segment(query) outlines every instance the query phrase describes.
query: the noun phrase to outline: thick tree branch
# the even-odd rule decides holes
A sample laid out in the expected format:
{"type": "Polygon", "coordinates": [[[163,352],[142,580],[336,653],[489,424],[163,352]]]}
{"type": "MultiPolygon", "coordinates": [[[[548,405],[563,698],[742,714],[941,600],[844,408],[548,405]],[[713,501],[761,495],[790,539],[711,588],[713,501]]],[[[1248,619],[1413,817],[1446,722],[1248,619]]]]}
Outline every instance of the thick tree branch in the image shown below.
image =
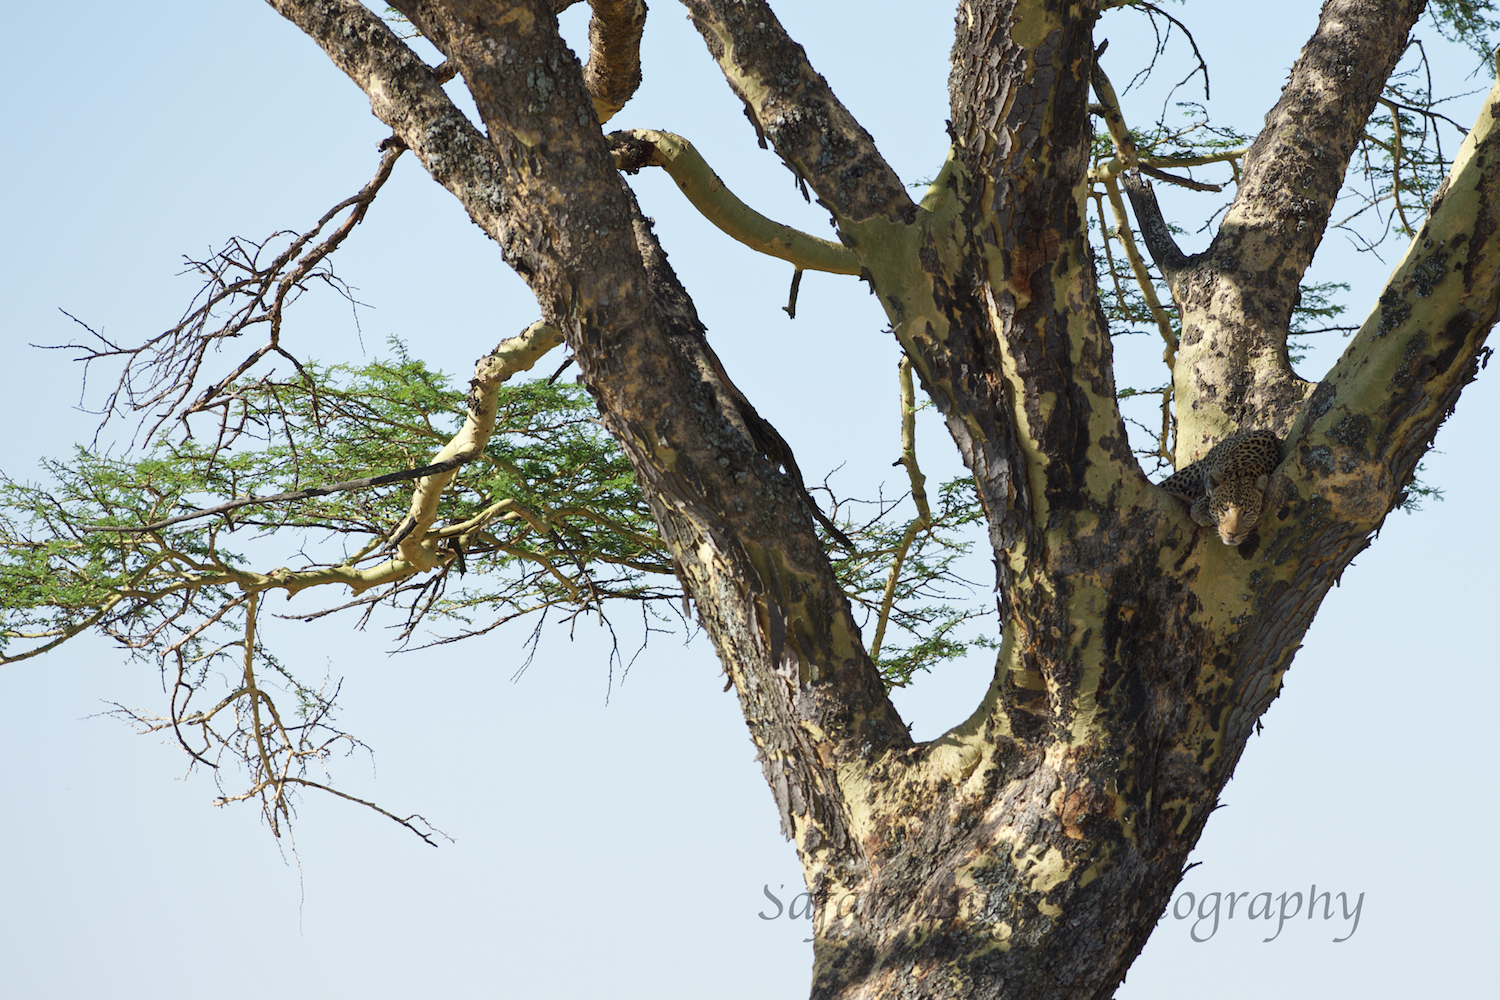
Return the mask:
{"type": "Polygon", "coordinates": [[[840,223],[882,219],[894,222],[911,222],[916,208],[899,179],[882,157],[870,137],[811,66],[802,47],[791,39],[764,0],[683,0],[692,19],[759,133],[770,140],[779,155],[813,190],[840,223]]]}
{"type": "MultiPolygon", "coordinates": [[[[412,150],[432,177],[454,194],[476,224],[504,247],[507,243],[509,194],[504,183],[505,173],[492,146],[445,94],[437,75],[369,9],[351,0],[266,0],[275,9],[321,46],[330,59],[370,97],[372,111],[412,150]]],[[[409,16],[416,12],[414,5],[404,3],[397,7],[409,16]]],[[[427,34],[441,50],[444,44],[427,34]]]]}
{"type": "Polygon", "coordinates": [[[611,133],[614,161],[619,168],[632,173],[645,166],[663,167],[698,211],[723,232],[752,249],[793,263],[798,268],[853,275],[859,274],[862,266],[854,252],[841,244],[810,235],[766,218],[736,198],[688,140],[671,133],[640,129],[611,133]]]}
{"type": "Polygon", "coordinates": [[[1330,513],[1360,533],[1375,528],[1396,504],[1442,420],[1451,412],[1463,387],[1477,376],[1483,345],[1500,309],[1500,87],[1489,93],[1474,129],[1467,136],[1420,232],[1415,236],[1372,311],[1326,379],[1312,393],[1288,441],[1288,457],[1300,468],[1314,495],[1329,505],[1330,513]]]}
{"type": "Polygon", "coordinates": [[[1273,478],[1267,498],[1269,524],[1263,518],[1260,567],[1255,584],[1261,604],[1255,623],[1238,642],[1228,740],[1237,755],[1253,724],[1279,690],[1281,675],[1321,600],[1397,504],[1437,430],[1489,355],[1484,343],[1500,311],[1500,87],[1490,92],[1426,221],[1381,294],[1379,302],[1330,373],[1309,396],[1288,436],[1282,475],[1273,478]]]}
{"type": "Polygon", "coordinates": [[[1279,263],[1280,279],[1261,291],[1275,293],[1283,330],[1289,317],[1297,286],[1321,239],[1352,155],[1389,77],[1406,46],[1408,35],[1425,5],[1421,0],[1330,0],[1324,6],[1317,29],[1299,57],[1277,103],[1266,116],[1265,125],[1246,154],[1236,196],[1215,239],[1231,241],[1236,256],[1254,267],[1274,256],[1279,263]]]}
{"type": "Polygon", "coordinates": [[[626,104],[641,83],[640,44],[648,9],[643,0],[589,0],[592,13],[589,25],[590,50],[584,77],[599,123],[605,123],[626,104]]]}
{"type": "Polygon", "coordinates": [[[1177,465],[1196,459],[1212,444],[1239,429],[1263,426],[1285,434],[1311,385],[1293,375],[1286,351],[1286,336],[1302,278],[1323,235],[1349,163],[1367,121],[1424,5],[1418,0],[1329,0],[1264,128],[1246,154],[1237,194],[1209,249],[1175,274],[1171,286],[1182,313],[1182,348],[1174,375],[1179,435],[1177,465]]]}
{"type": "MultiPolygon", "coordinates": [[[[977,416],[993,406],[1010,424],[984,433],[996,455],[971,464],[986,500],[1003,579],[1045,546],[1037,532],[1052,511],[1085,503],[1090,487],[1081,477],[1084,454],[1126,477],[1137,475],[1115,399],[1108,334],[1099,311],[1078,192],[1086,183],[1091,153],[1088,94],[1093,64],[1092,9],[1053,8],[1026,0],[984,0],[965,4],[957,22],[949,84],[954,137],[952,195],[964,205],[955,223],[968,234],[965,260],[946,276],[935,297],[940,302],[975,292],[986,306],[974,330],[935,330],[931,347],[921,343],[947,372],[919,369],[925,385],[949,416],[949,426],[968,459],[977,416]],[[1004,395],[993,403],[973,397],[981,387],[965,372],[982,372],[1004,395]],[[964,386],[963,398],[949,411],[942,383],[964,386]],[[1007,514],[997,495],[1002,482],[1012,493],[1007,514]],[[1028,430],[1014,445],[1000,444],[1022,426],[1028,430]],[[1021,460],[1026,456],[1075,456],[1066,460],[1021,460]],[[1011,468],[1007,476],[996,475],[1001,454],[1011,468]]],[[[930,274],[940,259],[928,254],[922,264],[930,274]]]]}
{"type": "Polygon", "coordinates": [[[1140,175],[1139,170],[1128,170],[1122,176],[1122,186],[1129,199],[1135,214],[1142,238],[1152,258],[1169,285],[1180,271],[1191,263],[1191,259],[1180,250],[1163,215],[1151,186],[1140,175]]]}
{"type": "Polygon", "coordinates": [[[433,125],[446,126],[449,106],[431,92],[432,75],[383,29],[336,0],[276,1],[362,86],[377,109],[440,179],[454,175],[442,152],[469,159],[468,169],[492,170],[492,192],[450,184],[472,213],[487,219],[510,262],[536,293],[545,320],[564,332],[607,426],[620,440],[739,695],[787,829],[808,852],[830,843],[855,850],[840,789],[845,769],[859,770],[911,741],[860,641],[857,626],[815,531],[789,452],[733,387],[707,345],[703,328],[616,170],[600,130],[579,125],[592,117],[580,67],[559,36],[550,0],[504,5],[462,0],[428,3],[424,12],[474,97],[493,153],[469,151],[469,132],[443,131],[441,152],[429,139],[433,125]]]}

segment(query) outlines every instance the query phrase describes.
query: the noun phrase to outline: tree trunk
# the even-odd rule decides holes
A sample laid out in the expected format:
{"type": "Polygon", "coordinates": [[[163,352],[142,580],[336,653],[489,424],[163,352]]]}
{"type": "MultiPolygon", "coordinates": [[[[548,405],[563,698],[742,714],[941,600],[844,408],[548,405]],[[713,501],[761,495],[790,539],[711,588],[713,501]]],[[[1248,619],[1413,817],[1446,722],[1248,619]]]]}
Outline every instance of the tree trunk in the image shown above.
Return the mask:
{"type": "MultiPolygon", "coordinates": [[[[1317,387],[1298,380],[1286,360],[1286,323],[1360,131],[1423,5],[1399,0],[1332,0],[1246,163],[1244,182],[1209,251],[1188,259],[1161,237],[1150,244],[1178,299],[1185,331],[1175,372],[1182,461],[1239,428],[1270,427],[1287,440],[1256,535],[1234,548],[1195,525],[1180,502],[1148,483],[1126,441],[1085,224],[1095,6],[963,0],[951,69],[952,154],[920,205],[760,0],[685,0],[691,16],[758,129],[831,212],[975,478],[993,546],[1004,628],[993,685],[970,719],[932,743],[914,744],[890,702],[822,548],[790,449],[733,385],[705,341],[702,325],[611,159],[581,67],[557,35],[554,4],[412,0],[396,4],[459,71],[477,102],[487,137],[453,109],[434,74],[367,9],[348,0],[270,0],[370,95],[374,110],[460,200],[536,293],[545,320],[565,332],[605,423],[623,444],[738,696],[788,835],[795,840],[816,905],[814,997],[1073,998],[1110,996],[1163,912],[1193,845],[1327,589],[1380,526],[1476,364],[1500,297],[1495,123],[1500,91],[1492,95],[1425,227],[1337,368],[1317,387]]],[[[1139,191],[1138,214],[1156,211],[1148,190],[1139,191]]]]}

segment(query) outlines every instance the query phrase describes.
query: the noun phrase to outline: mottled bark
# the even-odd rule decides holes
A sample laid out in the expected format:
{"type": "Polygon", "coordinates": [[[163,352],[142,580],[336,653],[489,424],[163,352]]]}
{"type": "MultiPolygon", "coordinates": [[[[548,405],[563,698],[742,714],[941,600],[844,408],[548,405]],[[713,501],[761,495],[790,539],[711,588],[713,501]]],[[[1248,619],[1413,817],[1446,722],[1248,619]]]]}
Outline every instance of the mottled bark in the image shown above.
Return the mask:
{"type": "Polygon", "coordinates": [[[590,54],[584,69],[585,84],[600,122],[606,122],[625,105],[641,83],[640,44],[646,20],[647,8],[643,0],[591,0],[592,15],[589,26],[590,54]]]}
{"type": "Polygon", "coordinates": [[[1202,456],[1210,446],[1239,428],[1257,426],[1285,433],[1312,385],[1293,374],[1286,350],[1287,332],[1302,278],[1323,235],[1346,170],[1367,121],[1425,5],[1425,0],[1328,0],[1316,30],[1293,67],[1288,81],[1246,157],[1237,194],[1210,247],[1174,276],[1170,285],[1180,308],[1183,332],[1173,380],[1179,414],[1176,456],[1179,467],[1202,456]]]}
{"type": "Polygon", "coordinates": [[[464,205],[535,292],[544,320],[565,334],[607,425],[625,449],[738,696],[788,835],[794,837],[816,905],[814,997],[1077,998],[1109,996],[1150,933],[1216,800],[1328,587],[1379,526],[1475,365],[1500,299],[1498,104],[1488,105],[1435,211],[1368,322],[1329,377],[1309,394],[1285,364],[1285,324],[1364,118],[1401,50],[1420,3],[1333,1],[1247,161],[1245,180],[1209,251],[1170,268],[1186,329],[1177,372],[1184,459],[1232,429],[1269,426],[1290,435],[1258,532],[1235,549],[1198,530],[1182,505],[1148,483],[1126,445],[1085,227],[1095,7],[1022,0],[960,2],[950,83],[953,153],[920,206],[762,1],[684,0],[693,20],[757,128],[829,211],[977,481],[1005,605],[995,681],[970,719],[933,743],[914,745],[887,698],[823,551],[791,451],[731,382],[705,341],[700,321],[611,159],[581,66],[556,34],[555,1],[422,0],[399,5],[462,74],[488,130],[483,136],[453,109],[431,72],[364,7],[339,0],[271,0],[370,95],[372,107],[464,205]]]}

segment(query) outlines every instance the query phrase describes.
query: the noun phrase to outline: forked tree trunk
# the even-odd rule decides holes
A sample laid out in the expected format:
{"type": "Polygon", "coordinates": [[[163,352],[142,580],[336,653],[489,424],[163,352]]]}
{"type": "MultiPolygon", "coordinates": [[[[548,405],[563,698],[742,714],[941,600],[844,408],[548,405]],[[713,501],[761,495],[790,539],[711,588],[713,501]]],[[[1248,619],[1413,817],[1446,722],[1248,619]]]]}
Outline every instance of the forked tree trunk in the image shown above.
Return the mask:
{"type": "Polygon", "coordinates": [[[816,906],[814,997],[1073,998],[1110,996],[1156,923],[1213,806],[1328,588],[1384,520],[1463,385],[1471,379],[1497,303],[1496,91],[1429,220],[1340,365],[1316,388],[1295,378],[1286,360],[1286,322],[1357,138],[1422,6],[1400,0],[1333,0],[1247,161],[1238,195],[1209,252],[1187,259],[1160,236],[1151,245],[1179,300],[1184,330],[1176,371],[1182,460],[1241,427],[1270,427],[1288,439],[1257,534],[1236,548],[1197,528],[1181,504],[1148,483],[1126,443],[1085,226],[1094,6],[962,0],[951,75],[953,154],[920,206],[760,0],[685,0],[690,14],[757,127],[832,213],[974,475],[990,526],[1005,626],[993,685],[970,719],[934,742],[914,744],[890,702],[819,542],[786,446],[733,386],[709,348],[693,308],[613,165],[577,61],[559,39],[551,0],[517,3],[416,0],[396,4],[443,52],[475,96],[487,137],[453,109],[433,72],[353,0],[271,0],[369,94],[376,112],[456,196],[535,291],[545,319],[565,331],[604,420],[626,449],[742,705],[788,835],[795,839],[816,906]]]}

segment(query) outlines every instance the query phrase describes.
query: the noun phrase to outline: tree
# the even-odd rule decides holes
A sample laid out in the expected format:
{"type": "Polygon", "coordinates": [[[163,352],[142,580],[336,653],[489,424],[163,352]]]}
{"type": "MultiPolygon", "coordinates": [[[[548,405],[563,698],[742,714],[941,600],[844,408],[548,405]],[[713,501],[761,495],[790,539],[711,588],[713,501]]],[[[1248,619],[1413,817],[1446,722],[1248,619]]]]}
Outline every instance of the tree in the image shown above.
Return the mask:
{"type": "MultiPolygon", "coordinates": [[[[721,649],[820,899],[819,986],[828,995],[881,987],[871,961],[898,977],[926,964],[958,971],[956,991],[1050,995],[1107,991],[1141,943],[1321,595],[1386,514],[1476,360],[1494,311],[1483,278],[1482,210],[1461,206],[1462,173],[1427,225],[1454,225],[1441,247],[1467,246],[1462,280],[1421,243],[1374,324],[1355,339],[1345,360],[1387,370],[1372,388],[1331,375],[1322,399],[1289,373],[1284,342],[1299,285],[1344,171],[1325,150],[1352,147],[1366,113],[1277,131],[1245,155],[1244,178],[1211,257],[1179,261],[1163,238],[1154,247],[1184,310],[1176,374],[1179,459],[1239,426],[1269,426],[1288,435],[1287,462],[1270,488],[1283,504],[1248,549],[1226,550],[1197,533],[1174,502],[1148,486],[1126,445],[1094,297],[1079,194],[1088,159],[1089,33],[1079,23],[1028,33],[1025,45],[994,34],[999,66],[1022,67],[1037,47],[1061,46],[1056,90],[1014,79],[1009,113],[1044,115],[1048,126],[994,133],[1033,145],[1022,170],[995,168],[1004,145],[968,143],[919,211],[852,124],[833,139],[798,134],[796,121],[839,122],[838,107],[812,74],[767,76],[756,60],[795,56],[761,20],[745,27],[711,6],[693,9],[759,107],[752,111],[780,152],[834,211],[915,366],[973,466],[999,556],[1006,631],[997,686],[979,715],[945,742],[911,747],[866,656],[787,456],[720,372],[603,154],[603,139],[568,124],[564,169],[592,169],[585,181],[549,177],[544,142],[514,148],[514,186],[553,185],[559,195],[476,203],[539,292],[545,318],[567,333],[604,417],[620,435],[698,610],[721,649]],[[1214,325],[1268,246],[1282,259],[1256,276],[1255,308],[1233,308],[1234,336],[1214,325]],[[580,214],[619,241],[633,224],[643,258],[569,231],[580,214]],[[1020,195],[985,206],[974,202],[980,176],[1007,177],[1020,195]],[[1304,197],[1294,226],[1273,206],[1293,182],[1304,197]],[[963,927],[988,930],[983,956],[970,955],[963,927]],[[621,299],[628,284],[653,290],[652,301],[621,299]],[[850,798],[850,788],[877,788],[873,803],[850,798]],[[1018,830],[1011,815],[1040,816],[1039,826],[1018,830]],[[1001,250],[973,236],[994,225],[1001,250]],[[827,115],[790,114],[820,100],[827,115]],[[776,88],[798,79],[794,105],[776,88]],[[964,845],[941,857],[926,842],[964,845]],[[946,807],[949,823],[921,823],[946,807]]],[[[1370,31],[1322,32],[1344,65],[1374,68],[1339,99],[1373,107],[1416,14],[1330,10],[1324,24],[1370,17],[1370,31]]],[[[487,82],[477,47],[439,10],[409,11],[463,72],[493,135],[517,135],[518,76],[487,82]]],[[[973,138],[986,121],[961,68],[998,74],[961,35],[955,132],[973,138]]],[[[327,36],[396,45],[360,8],[341,8],[366,27],[327,36]]],[[[1294,89],[1320,65],[1314,57],[1294,73],[1288,114],[1320,105],[1294,89]]],[[[586,98],[575,79],[570,90],[548,100],[553,124],[586,98]]],[[[541,29],[512,43],[559,60],[558,43],[541,29]]],[[[359,72],[425,71],[388,53],[359,72]]],[[[403,139],[420,155],[431,130],[403,139]]],[[[364,80],[379,95],[408,91],[364,80]]]]}

